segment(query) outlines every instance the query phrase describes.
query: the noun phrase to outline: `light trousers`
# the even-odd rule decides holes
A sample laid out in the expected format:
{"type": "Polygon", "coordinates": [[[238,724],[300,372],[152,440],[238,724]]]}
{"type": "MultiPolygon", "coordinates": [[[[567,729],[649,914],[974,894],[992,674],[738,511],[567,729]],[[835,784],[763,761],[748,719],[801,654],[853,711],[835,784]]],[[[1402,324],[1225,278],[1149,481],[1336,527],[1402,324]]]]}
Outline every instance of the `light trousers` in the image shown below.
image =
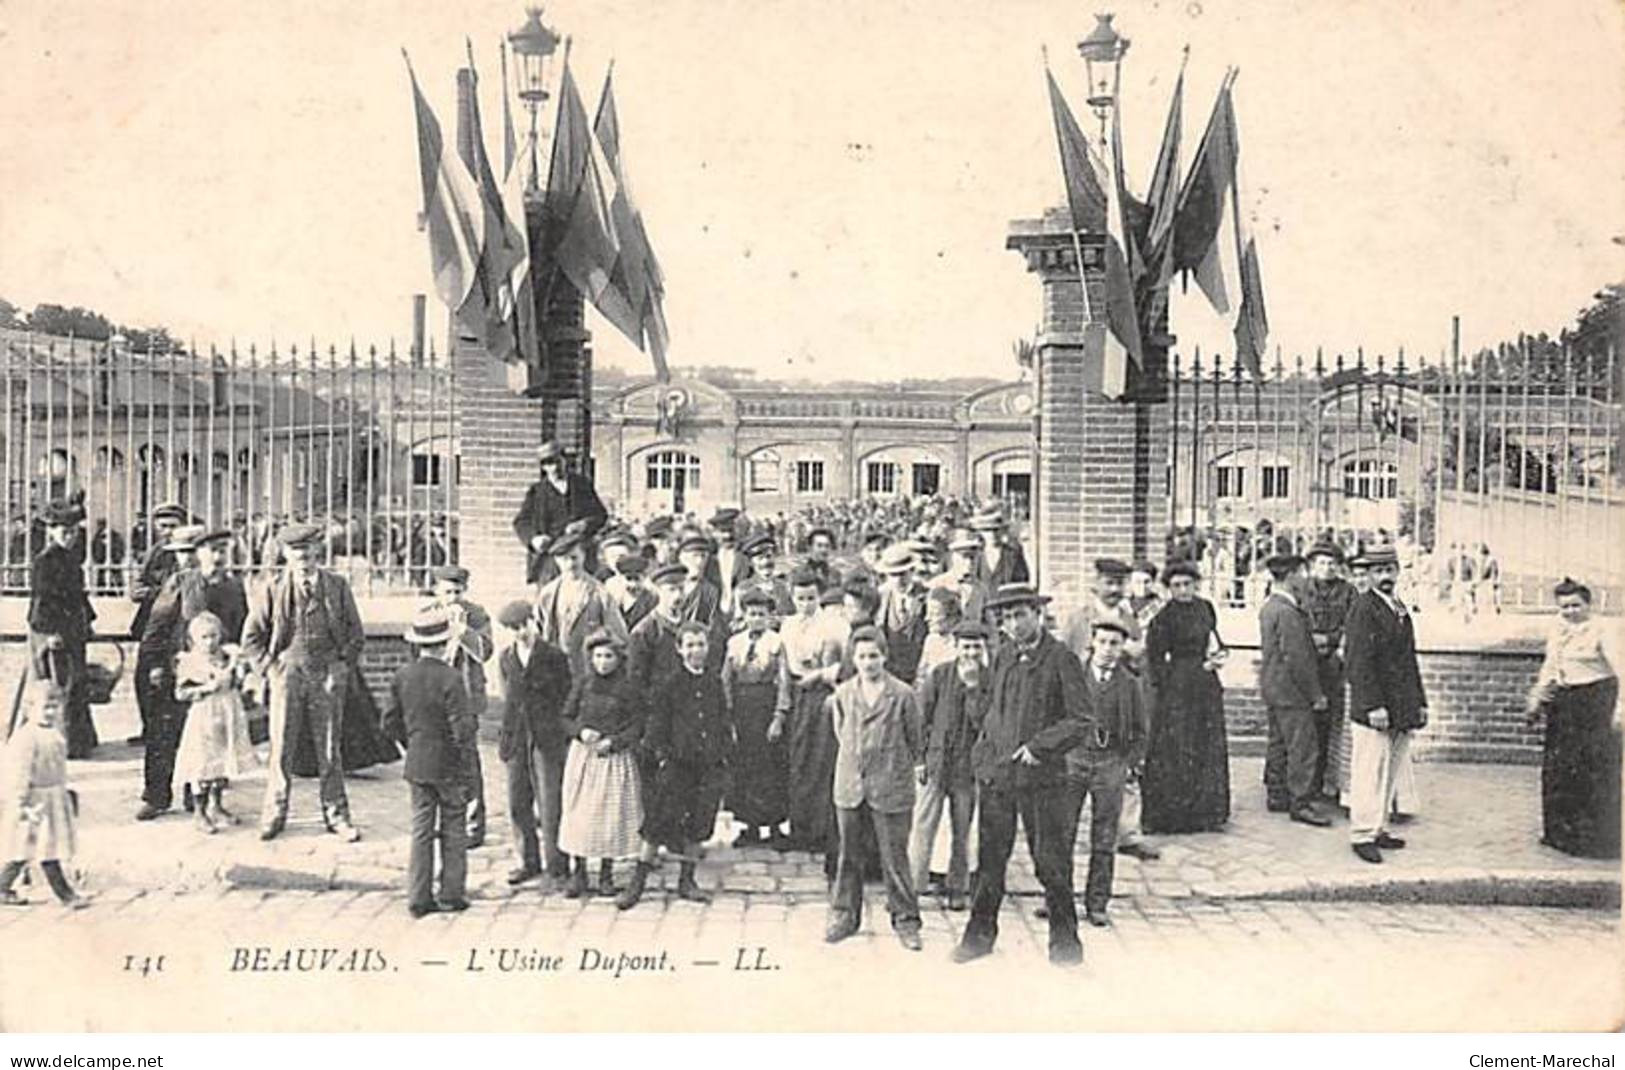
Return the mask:
{"type": "Polygon", "coordinates": [[[1351,722],[1352,756],[1350,772],[1350,837],[1352,843],[1369,843],[1386,831],[1395,796],[1399,771],[1410,761],[1411,731],[1378,730],[1351,722]]]}

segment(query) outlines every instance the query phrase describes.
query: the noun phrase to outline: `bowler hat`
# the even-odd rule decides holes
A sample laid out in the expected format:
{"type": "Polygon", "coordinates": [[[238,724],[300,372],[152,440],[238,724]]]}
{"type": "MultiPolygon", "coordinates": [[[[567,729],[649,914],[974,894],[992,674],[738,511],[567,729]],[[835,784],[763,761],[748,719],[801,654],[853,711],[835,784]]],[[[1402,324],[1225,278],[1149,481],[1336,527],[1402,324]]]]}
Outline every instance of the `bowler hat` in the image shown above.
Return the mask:
{"type": "Polygon", "coordinates": [[[1299,555],[1290,553],[1278,553],[1268,557],[1264,563],[1266,568],[1273,576],[1282,577],[1289,575],[1304,564],[1306,559],[1299,555]]]}
{"type": "Polygon", "coordinates": [[[84,518],[83,507],[75,503],[51,502],[45,506],[42,512],[42,520],[48,526],[71,527],[81,522],[84,518]]]}
{"type": "Polygon", "coordinates": [[[1322,537],[1312,545],[1306,555],[1307,559],[1312,560],[1318,556],[1328,556],[1340,563],[1345,561],[1346,555],[1342,548],[1334,541],[1322,537]]]}

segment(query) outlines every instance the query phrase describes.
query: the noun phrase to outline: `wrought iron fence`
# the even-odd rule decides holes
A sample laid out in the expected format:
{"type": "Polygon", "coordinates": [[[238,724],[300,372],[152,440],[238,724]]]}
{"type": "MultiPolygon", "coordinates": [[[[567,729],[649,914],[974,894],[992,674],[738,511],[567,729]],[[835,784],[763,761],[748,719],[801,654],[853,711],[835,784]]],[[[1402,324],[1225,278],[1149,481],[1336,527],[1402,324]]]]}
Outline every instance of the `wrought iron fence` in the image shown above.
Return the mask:
{"type": "Polygon", "coordinates": [[[231,531],[231,567],[252,576],[278,566],[280,530],[294,521],[318,524],[328,533],[321,545],[324,563],[351,576],[359,594],[421,590],[432,567],[457,560],[458,416],[453,363],[429,352],[398,355],[394,349],[304,346],[134,352],[118,338],[98,343],[0,330],[0,372],[6,415],[0,458],[6,492],[8,531],[0,543],[0,576],[6,594],[27,592],[32,558],[43,546],[42,508],[48,501],[79,497],[87,514],[82,550],[88,589],[100,596],[123,594],[160,536],[151,514],[162,504],[175,502],[198,524],[231,531]]]}
{"type": "Polygon", "coordinates": [[[1620,367],[1615,353],[1580,355],[1564,344],[1526,340],[1464,358],[1457,348],[1433,361],[1353,355],[1276,358],[1260,377],[1245,374],[1238,363],[1196,353],[1188,363],[1172,356],[1168,398],[1167,513],[1170,549],[1202,558],[1214,598],[1249,605],[1262,595],[1264,557],[1281,548],[1303,549],[1326,534],[1348,547],[1391,541],[1403,562],[1402,585],[1414,604],[1463,614],[1549,607],[1551,586],[1565,574],[1590,582],[1604,607],[1618,611],[1625,582],[1625,483],[1621,477],[1620,367]]]}

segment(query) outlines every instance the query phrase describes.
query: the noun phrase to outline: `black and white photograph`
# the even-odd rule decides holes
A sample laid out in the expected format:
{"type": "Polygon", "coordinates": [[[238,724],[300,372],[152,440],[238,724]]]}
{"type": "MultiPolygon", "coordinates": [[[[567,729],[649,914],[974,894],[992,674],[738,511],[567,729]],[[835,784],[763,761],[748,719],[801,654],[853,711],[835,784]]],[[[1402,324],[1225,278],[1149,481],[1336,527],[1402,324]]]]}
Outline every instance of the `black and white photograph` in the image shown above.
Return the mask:
{"type": "Polygon", "coordinates": [[[0,1033],[121,1033],[1469,1033],[1542,1033],[1613,1034],[1625,1026],[1620,855],[1625,552],[1625,8],[1611,1],[1130,0],[1094,6],[1031,0],[519,0],[327,2],[0,0],[0,521],[0,1033]]]}

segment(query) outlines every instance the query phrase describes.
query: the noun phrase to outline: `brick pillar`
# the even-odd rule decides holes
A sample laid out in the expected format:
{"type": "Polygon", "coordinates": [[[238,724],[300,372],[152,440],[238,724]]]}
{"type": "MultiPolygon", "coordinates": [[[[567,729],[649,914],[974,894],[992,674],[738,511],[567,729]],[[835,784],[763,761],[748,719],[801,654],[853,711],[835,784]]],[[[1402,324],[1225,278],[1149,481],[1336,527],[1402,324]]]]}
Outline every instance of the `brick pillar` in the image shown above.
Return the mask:
{"type": "Polygon", "coordinates": [[[1097,556],[1161,558],[1166,503],[1167,417],[1160,371],[1167,350],[1160,344],[1147,348],[1148,375],[1131,370],[1128,391],[1121,400],[1108,399],[1097,390],[1105,338],[1105,294],[1101,266],[1102,236],[1085,233],[1076,242],[1064,211],[1052,210],[1041,219],[1014,221],[1006,246],[1022,253],[1042,284],[1042,318],[1035,359],[1037,391],[1038,469],[1035,473],[1038,516],[1033,538],[1041,586],[1056,599],[1062,614],[1082,597],[1097,556]],[[1086,307],[1077,258],[1081,245],[1089,299],[1086,307]]]}

